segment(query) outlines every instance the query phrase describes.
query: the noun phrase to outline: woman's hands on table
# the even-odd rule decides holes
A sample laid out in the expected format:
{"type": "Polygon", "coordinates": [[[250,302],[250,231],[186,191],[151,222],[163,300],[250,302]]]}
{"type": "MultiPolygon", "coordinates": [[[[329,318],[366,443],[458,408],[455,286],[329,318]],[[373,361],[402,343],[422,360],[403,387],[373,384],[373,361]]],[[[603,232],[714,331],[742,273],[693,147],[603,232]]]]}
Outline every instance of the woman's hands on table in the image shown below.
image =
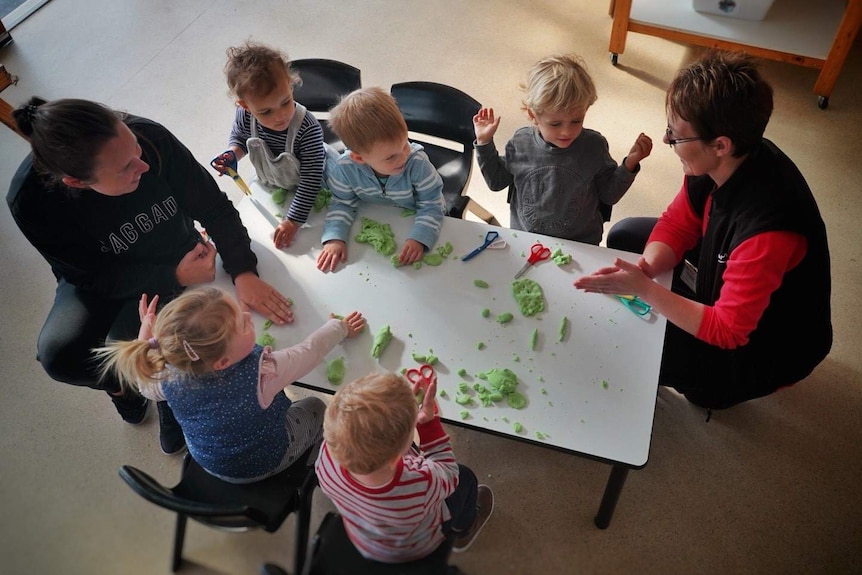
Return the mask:
{"type": "Polygon", "coordinates": [[[277,324],[293,323],[293,313],[291,309],[291,304],[288,299],[272,286],[250,271],[238,275],[234,280],[237,296],[240,303],[247,308],[257,312],[277,324]]]}

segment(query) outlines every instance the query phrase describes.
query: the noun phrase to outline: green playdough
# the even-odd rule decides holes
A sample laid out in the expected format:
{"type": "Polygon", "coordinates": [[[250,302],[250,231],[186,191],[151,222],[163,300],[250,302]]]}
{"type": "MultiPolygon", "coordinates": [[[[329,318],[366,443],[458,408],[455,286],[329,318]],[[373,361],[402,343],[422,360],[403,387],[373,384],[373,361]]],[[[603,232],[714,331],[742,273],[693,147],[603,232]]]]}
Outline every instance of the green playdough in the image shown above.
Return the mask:
{"type": "Polygon", "coordinates": [[[542,288],[538,283],[528,278],[521,278],[512,282],[512,290],[514,298],[518,304],[520,310],[523,315],[528,317],[545,310],[545,306],[542,288]]]}
{"type": "Polygon", "coordinates": [[[329,206],[331,201],[332,193],[328,188],[322,188],[318,193],[315,198],[314,205],[314,212],[321,212],[325,208],[329,206]]]}
{"type": "Polygon", "coordinates": [[[504,312],[506,313],[499,314],[497,317],[497,322],[501,324],[503,324],[511,322],[513,318],[513,314],[512,314],[508,312],[504,312]]]}
{"type": "Polygon", "coordinates": [[[340,357],[333,360],[327,365],[327,380],[334,385],[339,385],[342,383],[345,371],[344,362],[344,357],[340,357]]]}
{"type": "Polygon", "coordinates": [[[481,351],[482,350],[486,347],[484,342],[478,342],[477,345],[477,349],[481,351]]]}
{"type": "Polygon", "coordinates": [[[482,317],[484,317],[486,318],[490,316],[490,311],[488,308],[484,308],[481,313],[482,317]]]}
{"type": "Polygon", "coordinates": [[[473,282],[474,286],[481,288],[488,288],[489,284],[485,281],[480,279],[475,279],[473,282]]]}
{"type": "Polygon", "coordinates": [[[419,270],[422,266],[422,261],[420,260],[418,261],[417,261],[412,264],[414,268],[415,269],[419,270]]]}
{"type": "Polygon", "coordinates": [[[401,215],[401,217],[409,217],[414,215],[417,213],[416,210],[407,208],[402,208],[401,215]]]}
{"type": "Polygon", "coordinates": [[[556,264],[560,266],[571,263],[573,257],[569,254],[564,254],[561,249],[562,248],[557,248],[552,252],[551,257],[556,264]]]}
{"type": "Polygon", "coordinates": [[[422,259],[423,263],[432,266],[439,266],[443,261],[443,256],[438,253],[429,253],[424,255],[422,259]]]}
{"type": "Polygon", "coordinates": [[[463,378],[464,377],[466,376],[467,372],[468,371],[464,368],[460,368],[457,372],[458,375],[463,378]]]}
{"type": "Polygon", "coordinates": [[[455,402],[460,405],[472,405],[475,403],[472,396],[461,393],[457,393],[455,397],[455,402]]]}
{"type": "Polygon", "coordinates": [[[429,354],[426,358],[425,363],[426,363],[432,366],[436,364],[438,361],[438,357],[434,355],[429,354]]]}
{"type": "Polygon", "coordinates": [[[518,433],[522,432],[524,428],[522,424],[518,422],[514,422],[513,426],[514,432],[518,433]]]}
{"type": "Polygon", "coordinates": [[[461,410],[463,411],[460,411],[460,418],[463,420],[465,420],[469,418],[469,412],[465,410],[461,410]]]}
{"type": "Polygon", "coordinates": [[[451,242],[447,241],[444,245],[437,247],[437,252],[444,258],[450,255],[454,249],[451,242]]]}
{"type": "Polygon", "coordinates": [[[263,330],[267,330],[273,325],[273,321],[269,319],[268,319],[264,321],[263,326],[263,330]]]}
{"type": "Polygon", "coordinates": [[[566,335],[568,330],[568,319],[565,315],[560,321],[558,337],[558,341],[562,342],[566,335]]]}
{"type": "Polygon", "coordinates": [[[366,217],[362,217],[361,230],[354,240],[360,243],[369,243],[379,253],[385,256],[391,256],[395,251],[395,237],[390,225],[386,223],[381,223],[366,217]]]}
{"type": "Polygon", "coordinates": [[[518,382],[516,374],[507,368],[500,369],[495,368],[488,371],[477,374],[477,377],[488,382],[492,388],[505,394],[513,392],[518,382]]]}
{"type": "Polygon", "coordinates": [[[462,393],[466,393],[469,391],[469,387],[467,383],[465,382],[459,382],[458,387],[459,392],[462,393]]]}
{"type": "Polygon", "coordinates": [[[535,350],[537,345],[538,337],[538,330],[537,328],[532,331],[530,342],[530,346],[531,350],[535,350]]]}
{"type": "Polygon", "coordinates": [[[442,398],[447,398],[448,396],[448,395],[445,389],[441,389],[438,393],[438,396],[442,398]]]}
{"type": "Polygon", "coordinates": [[[286,189],[278,187],[273,190],[271,196],[272,201],[277,205],[282,206],[284,205],[288,192],[286,189]]]}
{"type": "Polygon", "coordinates": [[[262,346],[271,346],[271,347],[275,345],[275,338],[271,334],[267,333],[262,333],[257,339],[257,343],[262,346]]]}
{"type": "Polygon", "coordinates": [[[513,390],[512,392],[506,395],[506,398],[508,405],[515,409],[523,409],[527,404],[526,397],[522,394],[513,390]]]}
{"type": "Polygon", "coordinates": [[[418,363],[425,363],[426,359],[426,356],[415,353],[412,353],[412,359],[418,363]]]}
{"type": "Polygon", "coordinates": [[[382,353],[390,342],[392,338],[392,334],[389,325],[385,325],[379,329],[375,336],[371,353],[372,357],[379,358],[382,353]]]}

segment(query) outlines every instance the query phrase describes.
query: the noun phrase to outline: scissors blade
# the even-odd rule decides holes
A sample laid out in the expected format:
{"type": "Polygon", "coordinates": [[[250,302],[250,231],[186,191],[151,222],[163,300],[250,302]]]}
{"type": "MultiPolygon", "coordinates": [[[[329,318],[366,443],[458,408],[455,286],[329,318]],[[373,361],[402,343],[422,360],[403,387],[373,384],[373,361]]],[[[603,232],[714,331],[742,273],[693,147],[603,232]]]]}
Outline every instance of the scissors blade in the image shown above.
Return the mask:
{"type": "Polygon", "coordinates": [[[234,181],[237,185],[243,192],[245,194],[252,197],[252,193],[250,189],[239,174],[234,170],[228,166],[227,170],[228,174],[234,181]]]}
{"type": "Polygon", "coordinates": [[[528,261],[529,262],[525,263],[523,267],[515,274],[514,279],[518,279],[519,278],[530,268],[532,264],[528,261]]]}
{"type": "Polygon", "coordinates": [[[486,246],[482,245],[484,246],[480,246],[461,258],[462,262],[465,262],[471,259],[483,251],[486,247],[486,246]]]}
{"type": "Polygon", "coordinates": [[[281,223],[276,217],[253,197],[248,195],[248,198],[257,209],[269,222],[276,229],[281,223]]]}

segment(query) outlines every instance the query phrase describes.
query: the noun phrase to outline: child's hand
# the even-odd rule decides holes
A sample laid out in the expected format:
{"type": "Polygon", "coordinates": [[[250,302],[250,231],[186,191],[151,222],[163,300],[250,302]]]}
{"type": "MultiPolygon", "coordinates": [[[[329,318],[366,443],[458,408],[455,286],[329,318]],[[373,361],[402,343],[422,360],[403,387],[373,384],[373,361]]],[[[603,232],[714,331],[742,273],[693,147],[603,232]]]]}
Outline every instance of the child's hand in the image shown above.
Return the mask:
{"type": "Polygon", "coordinates": [[[437,415],[436,403],[437,379],[435,376],[430,384],[425,388],[421,387],[423,382],[419,381],[413,384],[413,392],[416,396],[421,390],[424,391],[422,402],[417,415],[417,425],[426,423],[433,420],[437,415]]]}
{"type": "Polygon", "coordinates": [[[416,240],[412,239],[407,239],[399,256],[399,263],[402,265],[409,265],[420,260],[424,256],[425,246],[416,240]]]}
{"type": "Polygon", "coordinates": [[[274,243],[277,249],[282,249],[288,247],[292,244],[296,234],[301,225],[288,219],[286,219],[275,229],[274,238],[274,243]]]}
{"type": "Polygon", "coordinates": [[[495,117],[493,108],[486,108],[482,107],[479,111],[473,118],[473,123],[476,136],[476,141],[477,145],[484,145],[491,141],[497,130],[502,117],[495,117]]]}
{"type": "Polygon", "coordinates": [[[339,263],[346,262],[347,258],[347,247],[345,242],[340,240],[331,240],[324,245],[323,249],[318,257],[317,264],[318,269],[324,272],[334,271],[339,263]]]}
{"type": "Polygon", "coordinates": [[[347,338],[353,337],[360,333],[365,327],[366,321],[360,312],[355,311],[340,320],[347,328],[348,331],[347,338]]]}
{"type": "Polygon", "coordinates": [[[210,163],[213,168],[218,172],[220,176],[228,173],[228,168],[232,168],[235,172],[238,168],[238,161],[235,152],[231,149],[229,149],[212,159],[210,163]]]}
{"type": "Polygon", "coordinates": [[[627,169],[632,172],[636,169],[639,162],[643,159],[650,155],[652,148],[652,142],[651,138],[643,133],[641,133],[632,147],[625,161],[627,169]]]}
{"type": "Polygon", "coordinates": [[[138,339],[143,340],[149,340],[153,335],[153,326],[155,322],[157,305],[159,300],[159,296],[155,295],[148,305],[148,299],[146,294],[142,294],[139,304],[139,315],[141,326],[139,330],[138,339]]]}

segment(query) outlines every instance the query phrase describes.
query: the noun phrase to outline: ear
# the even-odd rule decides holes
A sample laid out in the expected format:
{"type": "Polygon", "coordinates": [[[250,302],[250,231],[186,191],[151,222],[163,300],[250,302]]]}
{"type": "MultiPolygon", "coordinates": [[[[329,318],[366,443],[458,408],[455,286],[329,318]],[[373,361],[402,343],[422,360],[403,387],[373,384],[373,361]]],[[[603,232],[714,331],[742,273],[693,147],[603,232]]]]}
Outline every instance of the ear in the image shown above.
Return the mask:
{"type": "Polygon", "coordinates": [[[364,160],[361,155],[356,153],[350,150],[349,154],[351,159],[355,162],[361,164],[365,164],[364,160]]]}
{"type": "Polygon", "coordinates": [[[245,111],[249,111],[249,107],[245,101],[241,99],[237,99],[236,104],[244,109],[245,111]]]}
{"type": "Polygon", "coordinates": [[[230,359],[224,355],[213,363],[213,368],[216,372],[224,369],[230,366],[230,359]]]}
{"type": "Polygon", "coordinates": [[[713,146],[718,156],[730,156],[733,151],[733,142],[729,137],[725,136],[719,136],[713,141],[713,146]]]}
{"type": "Polygon", "coordinates": [[[534,125],[538,125],[538,120],[536,116],[533,111],[529,108],[527,108],[527,114],[531,121],[534,125]]]}
{"type": "Polygon", "coordinates": [[[82,180],[69,176],[64,176],[60,179],[66,186],[74,188],[85,189],[90,188],[90,185],[82,180]]]}

